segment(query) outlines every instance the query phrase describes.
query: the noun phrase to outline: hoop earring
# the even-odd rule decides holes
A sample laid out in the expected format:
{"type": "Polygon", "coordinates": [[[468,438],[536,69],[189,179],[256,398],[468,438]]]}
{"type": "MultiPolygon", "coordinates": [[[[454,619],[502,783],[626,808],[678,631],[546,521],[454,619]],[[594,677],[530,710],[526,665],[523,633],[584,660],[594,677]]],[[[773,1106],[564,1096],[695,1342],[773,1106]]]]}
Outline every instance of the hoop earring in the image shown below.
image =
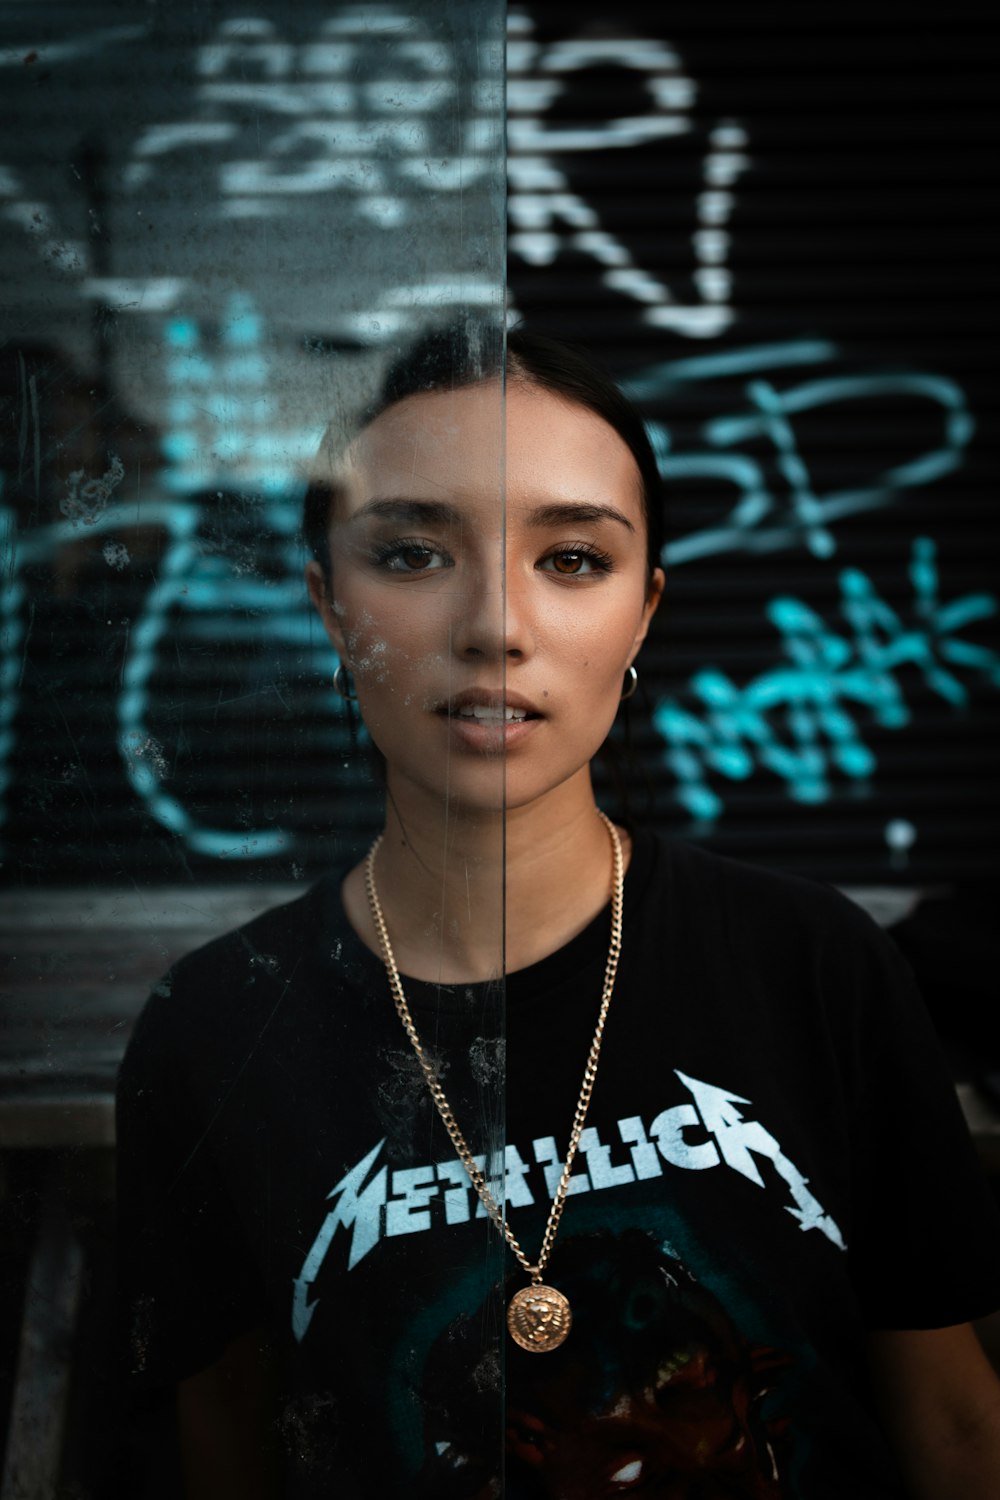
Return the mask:
{"type": "Polygon", "coordinates": [[[632,698],[637,690],[638,682],[638,674],[634,665],[630,665],[625,675],[625,680],[620,699],[621,702],[626,702],[632,698]]]}
{"type": "Polygon", "coordinates": [[[357,696],[353,689],[353,683],[348,672],[343,663],[337,667],[332,680],[335,691],[347,701],[352,702],[357,701],[357,696]]]}

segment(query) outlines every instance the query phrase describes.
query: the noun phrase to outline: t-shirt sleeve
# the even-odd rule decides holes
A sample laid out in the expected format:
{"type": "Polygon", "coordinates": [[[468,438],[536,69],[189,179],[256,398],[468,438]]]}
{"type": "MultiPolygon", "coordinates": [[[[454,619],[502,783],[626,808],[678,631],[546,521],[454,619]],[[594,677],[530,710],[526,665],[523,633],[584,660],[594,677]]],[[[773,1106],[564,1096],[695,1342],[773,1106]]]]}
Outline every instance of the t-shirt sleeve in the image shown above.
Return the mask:
{"type": "Polygon", "coordinates": [[[854,1200],[851,1269],[866,1321],[874,1328],[935,1328],[972,1320],[1000,1307],[1000,1214],[976,1154],[940,1045],[908,965],[889,938],[858,912],[857,941],[842,943],[836,966],[850,993],[844,997],[852,1014],[856,1104],[853,1121],[854,1200]]]}
{"type": "Polygon", "coordinates": [[[192,1011],[170,975],[159,985],[138,1020],[119,1073],[116,1104],[118,1264],[120,1327],[127,1375],[146,1385],[168,1384],[213,1364],[233,1338],[264,1321],[265,1299],[260,1279],[252,1263],[217,1148],[220,1112],[195,1080],[185,1054],[198,1043],[190,1025],[192,1011]]]}

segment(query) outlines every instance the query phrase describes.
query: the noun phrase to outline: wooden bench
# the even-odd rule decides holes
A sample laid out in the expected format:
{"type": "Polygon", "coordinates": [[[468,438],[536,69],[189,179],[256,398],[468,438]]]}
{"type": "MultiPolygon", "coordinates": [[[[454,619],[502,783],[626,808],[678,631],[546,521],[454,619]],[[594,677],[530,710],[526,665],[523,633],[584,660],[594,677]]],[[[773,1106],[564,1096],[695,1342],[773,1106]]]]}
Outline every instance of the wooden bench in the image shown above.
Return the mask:
{"type": "Polygon", "coordinates": [[[295,885],[247,884],[238,886],[114,891],[65,889],[4,893],[0,914],[0,1149],[110,1147],[114,1142],[114,1090],[116,1074],[132,1026],[153,984],[178,957],[264,910],[298,894],[295,885]]]}

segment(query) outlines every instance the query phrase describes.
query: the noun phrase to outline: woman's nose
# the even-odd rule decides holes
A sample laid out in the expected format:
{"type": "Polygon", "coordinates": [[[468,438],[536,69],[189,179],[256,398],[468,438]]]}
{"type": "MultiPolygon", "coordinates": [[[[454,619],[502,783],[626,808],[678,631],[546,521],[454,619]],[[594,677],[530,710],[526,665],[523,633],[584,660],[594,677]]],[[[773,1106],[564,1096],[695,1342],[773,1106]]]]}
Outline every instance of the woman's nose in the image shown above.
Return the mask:
{"type": "Polygon", "coordinates": [[[477,570],[464,590],[452,623],[452,644],[455,654],[465,659],[502,660],[519,660],[530,654],[532,642],[525,587],[515,577],[515,570],[506,567],[499,555],[495,555],[490,566],[477,570]]]}

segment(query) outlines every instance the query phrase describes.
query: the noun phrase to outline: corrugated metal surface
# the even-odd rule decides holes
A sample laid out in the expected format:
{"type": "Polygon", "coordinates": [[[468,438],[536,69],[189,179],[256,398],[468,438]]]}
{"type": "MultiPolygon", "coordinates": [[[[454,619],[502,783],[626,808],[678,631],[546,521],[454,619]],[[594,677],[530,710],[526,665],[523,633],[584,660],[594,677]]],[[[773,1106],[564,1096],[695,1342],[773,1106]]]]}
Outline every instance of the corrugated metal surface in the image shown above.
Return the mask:
{"type": "Polygon", "coordinates": [[[9,878],[21,884],[233,879],[240,869],[296,881],[369,833],[381,798],[330,682],[336,660],[306,601],[298,526],[305,470],[334,411],[361,403],[383,362],[427,319],[468,309],[501,324],[503,291],[503,6],[500,0],[367,0],[363,3],[140,5],[127,0],[78,0],[74,3],[7,5],[0,18],[0,252],[10,280],[0,312],[0,520],[11,551],[0,628],[0,830],[9,878]]]}
{"type": "Polygon", "coordinates": [[[927,882],[980,877],[996,870],[1000,547],[996,493],[997,26],[981,6],[707,5],[546,5],[514,11],[511,86],[511,294],[529,322],[586,341],[631,382],[656,430],[667,484],[668,590],[661,618],[641,662],[647,701],[633,734],[653,787],[657,820],[722,850],[829,878],[927,882]]]}
{"type": "MultiPolygon", "coordinates": [[[[630,382],[653,425],[668,485],[668,595],[647,651],[631,726],[657,822],[724,850],[843,881],[943,882],[996,870],[998,689],[995,334],[997,136],[995,24],[981,7],[720,5],[514,6],[510,16],[510,296],[531,323],[582,338],[630,382]]],[[[235,7],[202,7],[182,17],[122,4],[7,8],[2,127],[9,142],[0,231],[15,293],[3,315],[4,492],[30,545],[6,594],[7,849],[18,882],[232,877],[234,859],[273,879],[296,878],[330,858],[330,832],[360,841],[376,818],[379,794],[328,681],[333,659],[304,612],[291,477],[322,425],[330,352],[363,365],[373,333],[339,321],[323,285],[370,269],[322,234],[324,205],[308,194],[235,191],[233,162],[256,161],[256,181],[303,171],[276,100],[201,95],[234,79],[194,65],[235,7]],[[71,476],[79,470],[136,508],[131,524],[91,522],[71,476]],[[219,129],[177,153],[149,132],[194,120],[219,129]],[[74,495],[82,506],[73,535],[44,541],[74,495]],[[109,316],[111,293],[80,295],[86,281],[118,277],[119,311],[109,316]],[[124,310],[140,281],[142,296],[164,298],[163,314],[124,310]],[[127,191],[126,175],[154,163],[153,177],[127,191]]],[[[284,55],[293,83],[331,85],[314,49],[326,13],[258,7],[277,52],[242,61],[246,84],[280,85],[284,55]]],[[[377,315],[396,315],[379,291],[377,315]]]]}

